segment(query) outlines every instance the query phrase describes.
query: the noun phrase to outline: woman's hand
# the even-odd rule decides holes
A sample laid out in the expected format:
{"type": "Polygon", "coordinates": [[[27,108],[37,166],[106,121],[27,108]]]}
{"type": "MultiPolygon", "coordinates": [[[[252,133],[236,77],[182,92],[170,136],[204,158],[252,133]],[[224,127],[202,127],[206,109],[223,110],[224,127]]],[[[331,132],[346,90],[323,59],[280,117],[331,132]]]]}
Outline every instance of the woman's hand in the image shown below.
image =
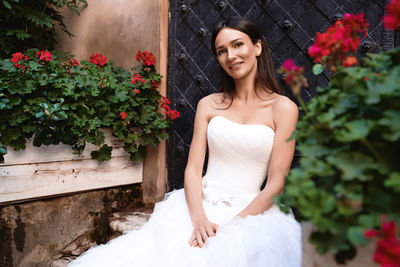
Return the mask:
{"type": "Polygon", "coordinates": [[[216,224],[208,221],[208,220],[204,220],[194,225],[194,229],[192,235],[189,240],[189,245],[191,246],[198,247],[202,248],[206,242],[209,237],[214,237],[217,231],[219,226],[216,224]]]}

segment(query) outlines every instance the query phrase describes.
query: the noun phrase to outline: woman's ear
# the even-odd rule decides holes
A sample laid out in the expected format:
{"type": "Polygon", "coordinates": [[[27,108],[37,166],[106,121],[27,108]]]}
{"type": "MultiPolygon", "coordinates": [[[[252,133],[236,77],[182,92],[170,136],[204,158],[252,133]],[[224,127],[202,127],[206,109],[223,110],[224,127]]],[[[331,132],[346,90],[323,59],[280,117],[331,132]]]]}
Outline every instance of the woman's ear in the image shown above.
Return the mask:
{"type": "Polygon", "coordinates": [[[260,56],[260,55],[262,51],[262,44],[261,40],[259,40],[255,43],[256,55],[256,56],[260,56]]]}

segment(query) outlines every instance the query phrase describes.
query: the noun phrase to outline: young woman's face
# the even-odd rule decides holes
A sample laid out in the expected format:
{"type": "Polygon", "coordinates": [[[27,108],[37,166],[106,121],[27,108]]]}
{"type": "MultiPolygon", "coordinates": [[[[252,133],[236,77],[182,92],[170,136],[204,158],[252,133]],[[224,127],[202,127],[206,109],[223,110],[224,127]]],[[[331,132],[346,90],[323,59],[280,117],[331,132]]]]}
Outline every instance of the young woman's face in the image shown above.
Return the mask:
{"type": "Polygon", "coordinates": [[[257,70],[257,57],[261,51],[261,43],[260,41],[255,44],[253,44],[249,36],[243,32],[230,28],[223,28],[217,35],[215,42],[215,44],[218,62],[225,71],[229,75],[234,79],[241,79],[250,75],[255,75],[257,70]]]}

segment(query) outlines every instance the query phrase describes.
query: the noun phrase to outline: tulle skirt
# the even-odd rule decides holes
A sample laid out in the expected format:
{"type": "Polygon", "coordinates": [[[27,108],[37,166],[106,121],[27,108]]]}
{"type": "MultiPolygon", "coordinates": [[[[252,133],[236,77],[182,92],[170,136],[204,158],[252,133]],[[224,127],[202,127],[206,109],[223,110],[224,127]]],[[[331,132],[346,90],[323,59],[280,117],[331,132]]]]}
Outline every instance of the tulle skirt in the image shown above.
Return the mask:
{"type": "Polygon", "coordinates": [[[140,230],[127,232],[106,244],[93,247],[69,264],[70,267],[79,266],[98,266],[161,267],[285,267],[301,267],[301,229],[299,224],[292,215],[283,213],[275,205],[262,214],[255,216],[249,216],[243,219],[236,216],[243,207],[226,205],[222,203],[204,202],[204,209],[209,220],[219,225],[219,229],[215,237],[209,238],[203,248],[189,246],[188,242],[193,230],[185,198],[184,190],[180,189],[167,194],[164,200],[157,203],[149,220],[140,230]]]}

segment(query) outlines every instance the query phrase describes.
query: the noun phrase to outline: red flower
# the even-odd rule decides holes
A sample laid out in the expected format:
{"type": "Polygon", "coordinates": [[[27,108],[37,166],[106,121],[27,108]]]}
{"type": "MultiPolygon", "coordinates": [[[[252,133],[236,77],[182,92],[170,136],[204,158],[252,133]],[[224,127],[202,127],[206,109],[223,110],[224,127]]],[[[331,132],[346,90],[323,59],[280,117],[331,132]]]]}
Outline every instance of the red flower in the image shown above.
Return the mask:
{"type": "Polygon", "coordinates": [[[150,84],[153,89],[154,87],[154,89],[158,88],[159,84],[159,82],[155,80],[151,80],[150,84]]]}
{"type": "Polygon", "coordinates": [[[51,61],[52,56],[51,53],[46,50],[41,50],[43,51],[37,51],[36,55],[39,59],[40,60],[47,61],[51,61]]]}
{"type": "Polygon", "coordinates": [[[19,69],[25,69],[26,67],[25,65],[21,64],[18,63],[21,61],[25,61],[31,59],[29,58],[21,53],[22,52],[15,52],[12,57],[11,62],[14,63],[14,67],[18,68],[19,69]]]}
{"type": "Polygon", "coordinates": [[[349,56],[347,57],[343,60],[342,66],[343,64],[343,67],[348,67],[356,65],[358,61],[356,60],[358,59],[353,56],[349,56]]]}
{"type": "Polygon", "coordinates": [[[366,76],[362,78],[364,79],[362,80],[367,81],[371,79],[367,76],[366,76]]]}
{"type": "Polygon", "coordinates": [[[131,80],[131,84],[136,85],[139,83],[143,84],[142,85],[146,83],[148,81],[144,80],[143,76],[140,75],[136,73],[131,80]]]}
{"type": "Polygon", "coordinates": [[[387,4],[386,9],[386,14],[383,18],[384,26],[387,29],[392,30],[396,30],[400,31],[400,0],[392,0],[387,4]]]}
{"type": "Polygon", "coordinates": [[[140,90],[135,88],[134,90],[133,88],[133,92],[136,94],[139,94],[140,92],[140,90]]]}
{"type": "Polygon", "coordinates": [[[162,96],[159,100],[159,103],[161,107],[168,110],[169,109],[170,109],[169,105],[167,105],[171,103],[169,99],[166,97],[162,96]]]}
{"type": "Polygon", "coordinates": [[[163,112],[172,120],[176,120],[175,119],[179,118],[180,114],[179,111],[175,110],[172,110],[170,109],[163,112]]]}
{"type": "Polygon", "coordinates": [[[127,118],[128,114],[127,112],[120,112],[120,114],[121,120],[125,120],[127,118]]]}
{"type": "Polygon", "coordinates": [[[397,224],[393,221],[387,221],[385,215],[381,215],[381,232],[374,229],[365,230],[364,234],[367,238],[376,237],[381,238],[377,242],[377,247],[373,258],[375,262],[380,263],[382,267],[400,267],[400,244],[397,238],[397,224]]]}
{"type": "Polygon", "coordinates": [[[162,96],[159,100],[159,105],[160,103],[161,108],[165,109],[164,114],[166,114],[168,118],[172,120],[177,119],[180,115],[179,111],[175,110],[172,110],[168,104],[170,104],[171,103],[167,97],[162,96]]]}
{"type": "Polygon", "coordinates": [[[106,64],[107,60],[107,58],[101,54],[92,54],[90,57],[89,63],[93,63],[97,65],[104,66],[106,64]]]}
{"type": "Polygon", "coordinates": [[[307,79],[303,76],[304,68],[305,70],[304,66],[300,67],[294,64],[293,60],[289,58],[283,63],[279,71],[281,73],[284,75],[286,84],[291,86],[292,91],[295,95],[299,95],[302,87],[308,87],[308,83],[307,79]]]}
{"type": "Polygon", "coordinates": [[[348,53],[357,51],[361,39],[359,35],[362,34],[365,38],[367,35],[369,26],[368,21],[363,18],[364,14],[363,13],[358,15],[346,14],[345,13],[344,20],[336,21],[334,25],[330,26],[324,33],[316,33],[315,43],[308,49],[308,54],[313,57],[315,63],[320,62],[323,64],[328,64],[331,66],[331,70],[334,71],[339,64],[346,58],[348,53]]]}
{"type": "Polygon", "coordinates": [[[156,60],[152,53],[147,51],[141,52],[140,49],[135,57],[138,62],[142,61],[143,59],[143,65],[151,66],[155,64],[156,60]]]}
{"type": "Polygon", "coordinates": [[[78,66],[79,64],[78,60],[75,59],[71,57],[70,59],[69,57],[69,62],[70,66],[78,66]]]}

